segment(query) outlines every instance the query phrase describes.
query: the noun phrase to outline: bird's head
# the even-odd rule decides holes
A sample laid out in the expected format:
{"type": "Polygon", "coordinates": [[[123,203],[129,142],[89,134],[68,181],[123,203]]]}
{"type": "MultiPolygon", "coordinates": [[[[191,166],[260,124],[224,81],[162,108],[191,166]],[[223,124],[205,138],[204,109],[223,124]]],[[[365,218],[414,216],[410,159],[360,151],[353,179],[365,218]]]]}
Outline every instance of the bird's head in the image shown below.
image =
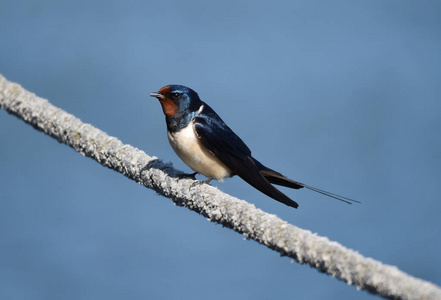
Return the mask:
{"type": "Polygon", "coordinates": [[[168,85],[163,87],[157,92],[149,94],[151,96],[157,98],[160,102],[165,116],[169,118],[177,117],[197,111],[201,105],[201,101],[197,93],[193,90],[187,87],[180,85],[168,85]]]}

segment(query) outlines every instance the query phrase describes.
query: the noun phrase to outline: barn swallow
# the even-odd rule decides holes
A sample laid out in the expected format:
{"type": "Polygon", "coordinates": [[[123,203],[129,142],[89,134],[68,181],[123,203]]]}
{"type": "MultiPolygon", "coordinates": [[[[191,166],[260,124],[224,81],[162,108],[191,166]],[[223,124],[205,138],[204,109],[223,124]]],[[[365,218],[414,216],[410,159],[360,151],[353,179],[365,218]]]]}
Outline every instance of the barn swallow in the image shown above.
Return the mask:
{"type": "Polygon", "coordinates": [[[149,94],[159,100],[166,120],[168,137],[169,142],[176,154],[192,169],[197,172],[192,175],[199,173],[208,178],[207,183],[214,179],[221,181],[225,178],[237,175],[252,186],[268,196],[286,205],[297,208],[298,204],[273,186],[275,184],[295,189],[306,188],[350,204],[358,201],[322,190],[290,179],[279,173],[265,166],[253,157],[249,148],[223,121],[212,108],[202,101],[194,90],[181,85],[170,85],[162,87],[158,92],[149,94]]]}

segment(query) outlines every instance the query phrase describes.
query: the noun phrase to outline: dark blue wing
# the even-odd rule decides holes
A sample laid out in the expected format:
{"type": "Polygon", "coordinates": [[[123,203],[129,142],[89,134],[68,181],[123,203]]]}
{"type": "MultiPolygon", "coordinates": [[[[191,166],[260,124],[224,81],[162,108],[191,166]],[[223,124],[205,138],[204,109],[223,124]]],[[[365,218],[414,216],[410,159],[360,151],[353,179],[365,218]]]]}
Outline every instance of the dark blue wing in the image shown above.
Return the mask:
{"type": "MultiPolygon", "coordinates": [[[[251,150],[246,145],[223,121],[207,104],[204,104],[203,112],[195,117],[194,122],[194,126],[197,134],[204,146],[210,150],[215,156],[225,163],[228,162],[229,157],[232,156],[239,158],[244,158],[251,155],[251,150]]],[[[231,168],[228,163],[227,166],[231,168]]]]}
{"type": "Polygon", "coordinates": [[[194,120],[194,128],[202,144],[221,161],[232,170],[233,174],[238,176],[257,189],[268,196],[289,206],[297,208],[298,204],[271,185],[269,181],[260,173],[263,167],[267,170],[271,170],[266,168],[251,156],[251,151],[245,144],[222,120],[208,105],[204,103],[204,107],[202,113],[197,115],[194,120]]]}

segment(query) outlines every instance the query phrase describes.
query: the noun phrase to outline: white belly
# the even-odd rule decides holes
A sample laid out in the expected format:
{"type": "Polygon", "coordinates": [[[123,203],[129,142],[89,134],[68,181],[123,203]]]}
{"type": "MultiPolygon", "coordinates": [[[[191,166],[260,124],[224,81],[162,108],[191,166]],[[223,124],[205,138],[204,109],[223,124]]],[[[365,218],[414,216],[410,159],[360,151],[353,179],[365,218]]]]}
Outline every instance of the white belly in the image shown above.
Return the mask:
{"type": "Polygon", "coordinates": [[[168,133],[168,137],[170,144],[178,156],[191,168],[195,171],[209,178],[213,178],[217,180],[221,180],[232,175],[231,170],[226,166],[201,144],[195,133],[192,121],[187,126],[179,131],[172,134],[168,133]]]}

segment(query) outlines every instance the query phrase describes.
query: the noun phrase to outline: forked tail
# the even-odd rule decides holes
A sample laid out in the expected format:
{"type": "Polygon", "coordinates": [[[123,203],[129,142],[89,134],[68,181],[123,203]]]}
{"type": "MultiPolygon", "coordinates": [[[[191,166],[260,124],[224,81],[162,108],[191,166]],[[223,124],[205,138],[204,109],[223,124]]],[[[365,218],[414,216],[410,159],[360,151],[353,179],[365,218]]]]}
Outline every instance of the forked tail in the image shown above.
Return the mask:
{"type": "Polygon", "coordinates": [[[316,192],[338,200],[349,204],[356,203],[361,203],[361,202],[350,198],[333,193],[314,187],[292,180],[277,172],[273,170],[266,167],[256,160],[254,159],[255,164],[257,165],[261,173],[270,183],[291,188],[298,189],[303,188],[303,187],[316,192]]]}

